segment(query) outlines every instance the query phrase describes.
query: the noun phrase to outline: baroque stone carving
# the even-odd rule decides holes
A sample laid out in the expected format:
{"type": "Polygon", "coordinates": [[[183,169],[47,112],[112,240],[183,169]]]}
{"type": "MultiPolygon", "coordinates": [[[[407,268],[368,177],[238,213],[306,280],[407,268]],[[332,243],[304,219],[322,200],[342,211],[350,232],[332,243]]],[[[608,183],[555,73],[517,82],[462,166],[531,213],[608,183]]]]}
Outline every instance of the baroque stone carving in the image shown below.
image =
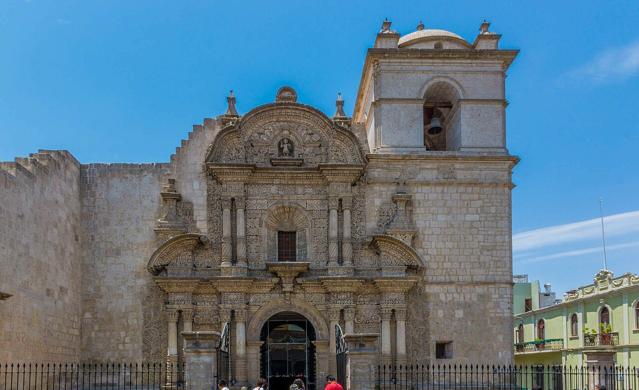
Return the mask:
{"type": "Polygon", "coordinates": [[[220,133],[207,154],[207,163],[230,164],[247,163],[262,166],[271,166],[271,158],[296,158],[303,159],[303,166],[316,166],[322,163],[363,164],[364,158],[356,138],[351,132],[336,124],[322,113],[310,107],[296,103],[296,94],[292,89],[282,88],[278,94],[276,103],[259,107],[248,113],[236,124],[227,128],[220,133]]]}
{"type": "Polygon", "coordinates": [[[147,265],[148,271],[154,275],[158,275],[170,264],[174,263],[183,266],[185,262],[193,264],[194,254],[194,250],[199,247],[206,244],[208,240],[204,235],[188,233],[176,236],[170,239],[160,246],[152,255],[147,265]]]}

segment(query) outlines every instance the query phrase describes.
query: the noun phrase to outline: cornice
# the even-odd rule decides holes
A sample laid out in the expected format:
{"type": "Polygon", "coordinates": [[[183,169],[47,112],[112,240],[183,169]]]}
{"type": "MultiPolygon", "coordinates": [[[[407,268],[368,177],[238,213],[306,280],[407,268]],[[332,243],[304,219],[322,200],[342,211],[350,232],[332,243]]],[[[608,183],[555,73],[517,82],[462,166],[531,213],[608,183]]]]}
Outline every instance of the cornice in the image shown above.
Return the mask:
{"type": "Polygon", "coordinates": [[[470,164],[479,162],[494,163],[509,163],[513,166],[517,164],[520,160],[519,156],[508,155],[486,154],[480,154],[468,152],[440,151],[430,151],[422,153],[401,154],[381,153],[369,153],[366,156],[370,163],[382,162],[383,163],[387,161],[398,162],[404,161],[409,162],[419,161],[434,162],[449,162],[453,161],[457,162],[470,164]]]}
{"type": "Polygon", "coordinates": [[[351,278],[337,277],[325,276],[327,277],[320,277],[321,284],[327,292],[332,293],[355,293],[361,288],[365,281],[364,279],[355,278],[351,278]]]}
{"type": "Polygon", "coordinates": [[[192,293],[198,286],[198,281],[193,279],[173,279],[160,278],[156,277],[154,279],[157,284],[164,292],[169,293],[192,293]]]}
{"type": "Polygon", "coordinates": [[[344,182],[353,183],[361,176],[365,169],[365,165],[340,164],[320,164],[316,167],[258,167],[253,164],[231,164],[207,163],[206,166],[209,173],[217,180],[221,183],[236,183],[271,184],[281,182],[299,184],[320,184],[324,185],[328,182],[344,182]]]}
{"type": "Polygon", "coordinates": [[[390,278],[374,278],[374,282],[376,286],[381,292],[392,293],[406,293],[417,283],[419,279],[415,277],[394,277],[390,278]]]}
{"type": "Polygon", "coordinates": [[[210,281],[220,293],[248,293],[256,282],[255,278],[220,278],[210,281]]]}

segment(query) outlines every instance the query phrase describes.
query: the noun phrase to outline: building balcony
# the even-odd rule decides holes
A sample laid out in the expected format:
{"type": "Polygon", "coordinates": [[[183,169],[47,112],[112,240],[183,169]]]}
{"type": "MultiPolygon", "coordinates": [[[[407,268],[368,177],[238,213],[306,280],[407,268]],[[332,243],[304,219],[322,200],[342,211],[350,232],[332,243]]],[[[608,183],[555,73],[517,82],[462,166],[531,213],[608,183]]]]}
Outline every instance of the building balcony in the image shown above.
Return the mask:
{"type": "Polygon", "coordinates": [[[514,345],[515,349],[515,353],[531,353],[551,351],[560,351],[563,347],[563,339],[544,339],[534,341],[521,343],[517,343],[514,345]]]}
{"type": "Polygon", "coordinates": [[[615,346],[619,345],[619,334],[616,332],[612,333],[585,334],[584,335],[584,347],[606,347],[615,346]]]}

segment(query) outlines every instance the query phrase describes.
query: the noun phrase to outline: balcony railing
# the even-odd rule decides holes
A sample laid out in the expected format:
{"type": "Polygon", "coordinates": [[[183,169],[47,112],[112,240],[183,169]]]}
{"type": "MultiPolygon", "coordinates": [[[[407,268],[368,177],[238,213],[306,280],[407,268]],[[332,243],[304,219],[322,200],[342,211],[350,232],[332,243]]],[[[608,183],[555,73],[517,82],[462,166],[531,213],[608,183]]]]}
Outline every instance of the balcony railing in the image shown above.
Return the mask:
{"type": "Polygon", "coordinates": [[[584,346],[589,347],[596,347],[615,346],[619,345],[619,334],[616,332],[612,333],[587,334],[584,335],[584,346]]]}
{"type": "Polygon", "coordinates": [[[518,353],[532,352],[549,351],[557,351],[563,349],[563,339],[543,339],[529,342],[519,343],[515,343],[515,352],[518,353]]]}

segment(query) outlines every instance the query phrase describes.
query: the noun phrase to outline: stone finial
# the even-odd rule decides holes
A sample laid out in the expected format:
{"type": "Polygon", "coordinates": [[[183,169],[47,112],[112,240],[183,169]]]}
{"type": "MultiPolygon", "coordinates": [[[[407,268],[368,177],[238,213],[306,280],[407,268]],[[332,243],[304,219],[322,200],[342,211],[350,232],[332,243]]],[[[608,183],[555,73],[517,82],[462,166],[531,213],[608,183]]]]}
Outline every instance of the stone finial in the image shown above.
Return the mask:
{"type": "Polygon", "coordinates": [[[394,23],[387,19],[386,17],[382,23],[382,28],[378,31],[381,33],[387,33],[391,32],[390,26],[394,23]]]}
{"type": "Polygon", "coordinates": [[[336,101],[336,111],[334,115],[334,118],[345,118],[347,117],[345,113],[343,108],[344,106],[344,101],[342,97],[341,93],[338,93],[336,101]]]}
{"type": "Polygon", "coordinates": [[[164,231],[169,232],[174,234],[182,232],[185,230],[184,224],[178,214],[178,206],[177,202],[181,200],[181,194],[177,192],[175,179],[169,178],[160,193],[162,201],[162,217],[157,221],[156,228],[156,232],[164,231]]]}
{"type": "Polygon", "coordinates": [[[391,21],[385,19],[380,30],[377,35],[374,46],[374,48],[390,49],[394,49],[398,48],[398,44],[400,36],[397,32],[391,29],[391,21]]]}
{"type": "Polygon", "coordinates": [[[425,27],[422,21],[420,20],[416,28],[417,32],[418,31],[424,30],[424,26],[425,27]]]}
{"type": "Polygon", "coordinates": [[[499,41],[502,35],[489,31],[490,24],[488,21],[484,20],[480,26],[479,31],[480,31],[475,40],[473,44],[473,48],[480,50],[497,50],[499,45],[499,41]]]}
{"type": "Polygon", "coordinates": [[[491,32],[489,31],[490,23],[485,20],[484,20],[480,26],[480,28],[479,29],[481,34],[490,34],[491,32]]]}
{"type": "Polygon", "coordinates": [[[227,97],[227,110],[224,115],[224,116],[233,117],[238,117],[239,115],[237,111],[235,106],[236,104],[236,99],[233,90],[229,90],[231,91],[227,97]]]}
{"type": "Polygon", "coordinates": [[[276,97],[276,102],[281,103],[295,103],[297,100],[297,94],[295,90],[293,88],[288,86],[285,86],[280,88],[277,92],[276,97]]]}
{"type": "Polygon", "coordinates": [[[387,234],[396,238],[410,246],[412,245],[412,240],[416,232],[414,225],[409,215],[407,208],[408,203],[412,200],[412,196],[402,191],[400,191],[393,195],[392,200],[396,206],[396,212],[386,229],[386,234],[387,234]]]}

